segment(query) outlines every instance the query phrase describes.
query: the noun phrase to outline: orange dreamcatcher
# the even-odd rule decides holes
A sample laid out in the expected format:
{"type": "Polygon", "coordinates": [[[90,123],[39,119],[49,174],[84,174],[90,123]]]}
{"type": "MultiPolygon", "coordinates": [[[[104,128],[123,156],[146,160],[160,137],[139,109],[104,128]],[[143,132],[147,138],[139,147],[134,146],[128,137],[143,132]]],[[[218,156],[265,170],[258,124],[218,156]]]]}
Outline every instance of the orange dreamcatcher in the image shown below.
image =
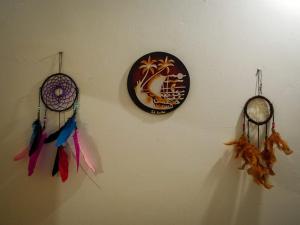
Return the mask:
{"type": "Polygon", "coordinates": [[[261,70],[258,69],[256,74],[257,78],[256,91],[256,95],[248,100],[245,105],[243,112],[243,131],[241,137],[237,140],[226,143],[224,145],[234,145],[235,157],[242,159],[243,163],[240,169],[247,170],[247,173],[252,176],[256,183],[268,189],[274,187],[268,181],[268,177],[276,175],[273,169],[274,163],[277,161],[275,151],[277,148],[287,155],[291,154],[293,152],[282,138],[280,134],[275,130],[274,109],[273,104],[267,98],[262,95],[262,75],[261,70]],[[270,125],[271,123],[271,133],[269,136],[270,125]],[[261,136],[264,136],[264,140],[261,140],[261,136]],[[252,143],[256,141],[256,144],[252,143]]]}

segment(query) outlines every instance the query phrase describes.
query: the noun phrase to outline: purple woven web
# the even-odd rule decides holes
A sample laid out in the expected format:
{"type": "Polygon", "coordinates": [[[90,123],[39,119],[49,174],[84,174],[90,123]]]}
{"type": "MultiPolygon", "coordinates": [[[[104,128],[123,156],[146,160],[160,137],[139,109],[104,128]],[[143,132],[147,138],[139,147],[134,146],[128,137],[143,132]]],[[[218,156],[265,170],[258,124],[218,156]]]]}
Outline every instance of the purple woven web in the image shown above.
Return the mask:
{"type": "Polygon", "coordinates": [[[44,82],[44,83],[41,90],[41,96],[42,100],[47,107],[51,110],[56,111],[63,111],[68,109],[71,108],[77,98],[77,87],[75,83],[69,76],[62,74],[56,74],[51,76],[44,82]]]}

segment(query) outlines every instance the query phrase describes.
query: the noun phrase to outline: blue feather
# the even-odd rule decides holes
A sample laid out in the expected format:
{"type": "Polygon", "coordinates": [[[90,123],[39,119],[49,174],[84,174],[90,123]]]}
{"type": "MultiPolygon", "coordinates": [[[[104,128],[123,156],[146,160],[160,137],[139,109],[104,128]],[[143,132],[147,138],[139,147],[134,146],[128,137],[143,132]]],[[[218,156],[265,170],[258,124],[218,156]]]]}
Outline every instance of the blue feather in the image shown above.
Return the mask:
{"type": "Polygon", "coordinates": [[[58,147],[66,143],[67,139],[68,139],[75,129],[77,125],[76,124],[75,115],[74,115],[70,118],[69,118],[64,127],[61,131],[56,141],[56,147],[58,147]]]}

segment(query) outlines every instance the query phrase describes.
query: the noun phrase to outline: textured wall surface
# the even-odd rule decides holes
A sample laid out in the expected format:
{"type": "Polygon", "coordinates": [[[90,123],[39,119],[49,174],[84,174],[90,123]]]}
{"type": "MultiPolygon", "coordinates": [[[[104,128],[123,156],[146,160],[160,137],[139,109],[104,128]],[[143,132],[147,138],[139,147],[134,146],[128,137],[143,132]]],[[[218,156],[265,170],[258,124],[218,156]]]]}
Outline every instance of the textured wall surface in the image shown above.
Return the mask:
{"type": "MultiPolygon", "coordinates": [[[[0,5],[0,100],[1,104],[0,117],[0,225],[214,225],[298,225],[300,221],[300,125],[300,62],[300,2],[295,0],[155,0],[151,1],[141,0],[81,0],[1,0],[0,5]],[[57,54],[60,50],[64,51],[63,71],[73,76],[81,90],[79,119],[82,138],[93,155],[99,171],[94,175],[81,169],[77,175],[72,159],[70,178],[65,184],[50,175],[55,153],[52,147],[48,147],[41,155],[36,173],[31,177],[26,177],[27,160],[16,163],[12,161],[13,156],[27,143],[36,113],[38,88],[47,76],[57,71],[57,54]],[[232,160],[230,148],[225,147],[223,143],[234,138],[239,129],[239,118],[244,102],[255,93],[255,73],[258,66],[263,70],[263,93],[275,103],[277,128],[296,152],[288,157],[278,152],[277,175],[271,179],[275,186],[270,192],[258,187],[245,173],[238,170],[239,162],[232,160]],[[144,113],[133,104],[127,92],[126,81],[129,69],[136,59],[150,51],[165,51],[175,55],[183,61],[191,75],[191,88],[188,98],[180,108],[171,114],[159,116],[144,113]]],[[[57,116],[50,112],[48,120],[57,121],[57,116]]],[[[56,128],[53,122],[49,124],[49,131],[56,128]]]]}

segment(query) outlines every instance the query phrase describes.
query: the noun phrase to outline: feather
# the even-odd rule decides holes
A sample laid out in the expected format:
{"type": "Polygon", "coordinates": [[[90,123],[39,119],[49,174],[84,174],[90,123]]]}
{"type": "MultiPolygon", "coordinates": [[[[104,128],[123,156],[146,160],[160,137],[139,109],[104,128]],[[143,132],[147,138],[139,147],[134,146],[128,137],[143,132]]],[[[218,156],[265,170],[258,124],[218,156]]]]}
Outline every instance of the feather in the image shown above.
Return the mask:
{"type": "Polygon", "coordinates": [[[263,185],[266,189],[270,189],[274,186],[268,183],[268,177],[270,173],[269,169],[265,167],[259,163],[257,165],[250,167],[247,171],[249,175],[252,175],[254,182],[255,182],[259,185],[263,185]]]}
{"type": "Polygon", "coordinates": [[[78,172],[79,165],[80,155],[80,146],[79,142],[78,131],[76,127],[74,134],[73,135],[73,139],[75,147],[75,154],[76,158],[77,172],[78,172]]]}
{"type": "Polygon", "coordinates": [[[257,147],[252,144],[248,142],[247,138],[243,134],[240,138],[239,140],[226,143],[228,145],[234,145],[234,149],[236,152],[236,158],[241,158],[243,161],[243,165],[238,169],[243,169],[248,168],[247,170],[248,174],[252,176],[254,180],[257,184],[262,185],[266,188],[269,189],[273,187],[272,185],[268,183],[268,176],[271,175],[271,170],[267,167],[262,164],[261,163],[262,156],[260,151],[257,147]]]}
{"type": "Polygon", "coordinates": [[[242,135],[239,139],[239,140],[232,141],[224,144],[227,145],[234,145],[234,149],[236,153],[235,158],[238,158],[243,151],[245,147],[249,144],[247,138],[246,139],[245,135],[242,135]]]}
{"type": "Polygon", "coordinates": [[[263,151],[262,152],[262,158],[270,171],[270,175],[275,175],[275,173],[273,170],[273,166],[277,160],[276,158],[274,145],[275,145],[287,155],[288,155],[294,152],[289,148],[289,147],[287,143],[283,140],[278,132],[277,133],[273,127],[272,129],[272,133],[265,141],[265,147],[263,151]]]}
{"type": "Polygon", "coordinates": [[[30,156],[28,168],[28,176],[31,176],[33,174],[37,161],[38,158],[42,149],[44,142],[44,141],[47,136],[47,135],[44,131],[40,136],[37,147],[33,154],[30,156]]]}
{"type": "Polygon", "coordinates": [[[32,127],[33,130],[30,142],[29,155],[30,156],[35,152],[39,144],[40,137],[42,133],[42,127],[41,123],[39,119],[38,119],[33,122],[32,127]]]}
{"type": "Polygon", "coordinates": [[[92,171],[94,174],[96,171],[95,167],[94,167],[92,162],[87,155],[87,153],[83,150],[81,150],[81,152],[83,156],[84,160],[87,165],[92,171]]]}
{"type": "Polygon", "coordinates": [[[55,176],[57,173],[59,169],[59,165],[58,167],[59,163],[59,152],[61,147],[60,146],[57,150],[54,164],[52,172],[52,176],[55,176]]]}
{"type": "Polygon", "coordinates": [[[272,145],[276,144],[277,147],[281,150],[287,155],[292,154],[293,152],[289,147],[287,143],[287,142],[282,139],[280,134],[278,132],[277,133],[273,127],[272,132],[271,136],[267,139],[269,139],[270,145],[272,145]]]}
{"type": "Polygon", "coordinates": [[[61,129],[59,129],[59,130],[51,134],[45,139],[44,143],[49,143],[55,141],[59,135],[61,131],[61,129]]]}
{"type": "Polygon", "coordinates": [[[35,138],[38,133],[39,129],[40,126],[41,128],[41,124],[39,119],[36,119],[32,124],[32,133],[30,141],[30,146],[32,145],[35,138]]]}
{"type": "Polygon", "coordinates": [[[69,120],[60,128],[60,129],[51,134],[46,138],[45,143],[49,143],[55,141],[58,137],[61,132],[66,126],[67,125],[69,120]]]}
{"type": "MultiPolygon", "coordinates": [[[[95,173],[96,171],[95,167],[93,165],[92,160],[88,157],[88,153],[83,149],[85,148],[80,147],[80,153],[83,157],[85,163],[92,172],[95,173]]],[[[75,151],[77,150],[74,150],[75,146],[73,146],[75,144],[71,142],[72,141],[67,142],[71,145],[69,146],[72,146],[72,153],[73,157],[76,159],[76,153],[75,151]]],[[[79,132],[78,135],[79,137],[79,132]]]]}
{"type": "Polygon", "coordinates": [[[14,156],[14,161],[16,161],[20,160],[24,158],[28,155],[28,148],[24,148],[24,149],[20,151],[17,155],[14,156]]]}
{"type": "Polygon", "coordinates": [[[72,117],[68,119],[68,120],[64,126],[64,127],[61,131],[58,137],[57,138],[56,143],[56,147],[62,146],[67,140],[70,136],[74,130],[75,128],[76,130],[76,124],[75,115],[72,116],[72,117]]]}
{"type": "Polygon", "coordinates": [[[66,152],[65,153],[65,149],[63,146],[61,149],[60,147],[59,154],[59,171],[62,181],[65,182],[67,180],[68,176],[68,156],[66,152]]]}

